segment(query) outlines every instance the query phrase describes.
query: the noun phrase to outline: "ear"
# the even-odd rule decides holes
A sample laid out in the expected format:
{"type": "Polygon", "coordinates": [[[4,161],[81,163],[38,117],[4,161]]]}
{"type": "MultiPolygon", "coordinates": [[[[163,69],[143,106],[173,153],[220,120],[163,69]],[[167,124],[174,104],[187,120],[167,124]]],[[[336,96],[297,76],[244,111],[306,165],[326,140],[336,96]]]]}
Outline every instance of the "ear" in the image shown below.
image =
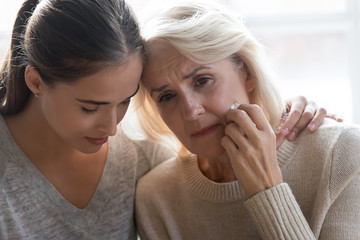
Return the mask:
{"type": "Polygon", "coordinates": [[[28,87],[33,93],[35,95],[41,95],[42,92],[44,88],[44,83],[39,73],[35,68],[31,66],[27,66],[25,70],[25,74],[24,75],[25,81],[28,87]]]}
{"type": "Polygon", "coordinates": [[[243,69],[242,67],[243,76],[245,80],[245,86],[247,93],[249,93],[253,92],[256,87],[256,83],[255,80],[250,73],[246,65],[244,63],[243,69]]]}

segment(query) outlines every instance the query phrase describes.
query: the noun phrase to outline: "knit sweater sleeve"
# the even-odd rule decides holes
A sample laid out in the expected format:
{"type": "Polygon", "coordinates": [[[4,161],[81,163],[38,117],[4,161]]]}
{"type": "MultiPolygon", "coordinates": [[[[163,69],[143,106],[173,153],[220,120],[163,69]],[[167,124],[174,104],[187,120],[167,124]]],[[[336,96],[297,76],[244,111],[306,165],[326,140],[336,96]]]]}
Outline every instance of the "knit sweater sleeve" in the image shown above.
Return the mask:
{"type": "Polygon", "coordinates": [[[329,197],[330,205],[324,219],[320,234],[319,239],[329,240],[334,239],[360,239],[360,171],[360,128],[356,127],[349,128],[346,128],[339,137],[335,145],[331,154],[332,161],[329,184],[329,197]]]}
{"type": "Polygon", "coordinates": [[[286,183],[282,183],[258,194],[254,196],[245,202],[246,207],[250,213],[257,227],[262,239],[302,239],[306,240],[315,239],[315,238],[304,216],[289,187],[286,183]]]}
{"type": "Polygon", "coordinates": [[[360,130],[357,126],[353,128],[344,128],[335,143],[329,151],[328,162],[328,167],[324,167],[325,173],[318,173],[325,177],[326,184],[321,186],[326,187],[326,191],[321,191],[321,206],[314,208],[312,214],[311,229],[287,183],[283,183],[258,194],[246,201],[245,205],[257,227],[260,234],[263,239],[324,239],[329,240],[334,239],[360,239],[360,201],[360,130]],[[317,232],[315,236],[313,232],[317,232]]]}

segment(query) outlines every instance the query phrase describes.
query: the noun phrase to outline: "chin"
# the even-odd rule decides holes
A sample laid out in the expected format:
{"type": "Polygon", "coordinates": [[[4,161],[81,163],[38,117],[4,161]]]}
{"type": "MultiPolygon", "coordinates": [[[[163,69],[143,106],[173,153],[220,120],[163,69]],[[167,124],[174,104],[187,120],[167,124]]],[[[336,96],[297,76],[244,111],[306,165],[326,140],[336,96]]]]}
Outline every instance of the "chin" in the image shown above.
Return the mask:
{"type": "Polygon", "coordinates": [[[103,145],[99,146],[95,146],[89,147],[90,146],[75,147],[77,150],[85,154],[93,154],[98,152],[102,149],[103,145]]]}

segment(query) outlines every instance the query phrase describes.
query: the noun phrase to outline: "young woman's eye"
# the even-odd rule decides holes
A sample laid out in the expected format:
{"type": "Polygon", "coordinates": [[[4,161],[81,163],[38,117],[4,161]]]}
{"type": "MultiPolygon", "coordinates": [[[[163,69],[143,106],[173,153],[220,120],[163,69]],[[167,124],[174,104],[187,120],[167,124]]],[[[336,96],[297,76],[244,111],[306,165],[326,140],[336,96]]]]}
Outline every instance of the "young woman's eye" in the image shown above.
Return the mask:
{"type": "Polygon", "coordinates": [[[96,109],[88,109],[84,107],[82,107],[82,111],[87,114],[91,114],[96,112],[97,111],[97,107],[96,109]]]}
{"type": "Polygon", "coordinates": [[[176,94],[168,93],[166,94],[164,94],[160,96],[158,102],[162,103],[170,101],[175,95],[176,94]]]}
{"type": "Polygon", "coordinates": [[[196,81],[195,85],[198,86],[204,85],[209,82],[211,78],[207,76],[203,76],[203,77],[198,78],[196,81]]]}

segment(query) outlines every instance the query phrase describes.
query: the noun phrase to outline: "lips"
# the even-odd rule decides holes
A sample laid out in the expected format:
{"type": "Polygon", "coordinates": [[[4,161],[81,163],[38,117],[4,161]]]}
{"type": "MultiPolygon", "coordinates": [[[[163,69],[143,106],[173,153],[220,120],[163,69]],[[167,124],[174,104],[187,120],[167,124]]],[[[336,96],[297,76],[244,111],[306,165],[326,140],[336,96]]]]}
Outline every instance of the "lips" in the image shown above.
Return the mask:
{"type": "Polygon", "coordinates": [[[216,124],[209,126],[195,131],[193,132],[192,132],[191,136],[194,137],[200,137],[205,136],[213,132],[218,129],[218,128],[222,126],[221,124],[216,124]]]}
{"type": "Polygon", "coordinates": [[[108,138],[109,137],[101,138],[94,138],[86,137],[87,140],[91,143],[95,145],[101,145],[107,142],[108,138]]]}

